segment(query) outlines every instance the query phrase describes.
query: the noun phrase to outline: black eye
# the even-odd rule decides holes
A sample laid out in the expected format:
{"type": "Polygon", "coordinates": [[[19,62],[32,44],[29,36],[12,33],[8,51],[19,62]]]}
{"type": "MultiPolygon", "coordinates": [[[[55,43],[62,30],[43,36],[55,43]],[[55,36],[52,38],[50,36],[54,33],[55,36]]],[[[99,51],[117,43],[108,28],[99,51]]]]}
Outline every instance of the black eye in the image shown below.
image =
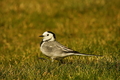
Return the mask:
{"type": "Polygon", "coordinates": [[[49,34],[46,35],[49,36],[49,34]]]}

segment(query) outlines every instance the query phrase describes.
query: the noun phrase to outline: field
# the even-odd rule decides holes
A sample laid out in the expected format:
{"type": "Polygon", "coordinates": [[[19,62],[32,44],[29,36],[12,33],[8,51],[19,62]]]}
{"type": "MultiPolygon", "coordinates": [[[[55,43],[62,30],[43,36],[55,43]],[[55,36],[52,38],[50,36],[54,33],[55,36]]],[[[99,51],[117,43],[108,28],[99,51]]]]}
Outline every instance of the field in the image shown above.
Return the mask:
{"type": "Polygon", "coordinates": [[[0,80],[120,80],[120,0],[0,0],[0,37],[1,35],[0,42],[0,80]],[[43,55],[39,49],[40,41],[41,43],[42,38],[38,37],[45,31],[51,31],[55,33],[57,37],[57,41],[66,46],[82,53],[90,54],[103,55],[102,57],[74,56],[70,56],[63,59],[64,63],[60,63],[59,61],[51,62],[51,59],[43,55]],[[46,58],[44,59],[40,59],[38,58],[46,58]]]}

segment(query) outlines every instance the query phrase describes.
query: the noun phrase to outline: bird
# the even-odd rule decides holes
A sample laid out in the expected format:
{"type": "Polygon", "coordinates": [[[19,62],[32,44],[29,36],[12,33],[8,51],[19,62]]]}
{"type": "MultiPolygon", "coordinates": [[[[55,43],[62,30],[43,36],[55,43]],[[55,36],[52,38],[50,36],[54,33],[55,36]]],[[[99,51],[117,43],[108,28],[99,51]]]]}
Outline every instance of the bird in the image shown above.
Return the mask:
{"type": "Polygon", "coordinates": [[[56,41],[56,36],[53,32],[49,31],[46,31],[41,35],[38,37],[43,37],[43,38],[40,44],[40,49],[43,54],[51,58],[53,63],[54,61],[55,60],[65,58],[65,57],[70,56],[76,55],[83,56],[101,56],[99,55],[87,54],[81,53],[77,51],[71,50],[73,49],[68,48],[65,46],[56,41]]]}

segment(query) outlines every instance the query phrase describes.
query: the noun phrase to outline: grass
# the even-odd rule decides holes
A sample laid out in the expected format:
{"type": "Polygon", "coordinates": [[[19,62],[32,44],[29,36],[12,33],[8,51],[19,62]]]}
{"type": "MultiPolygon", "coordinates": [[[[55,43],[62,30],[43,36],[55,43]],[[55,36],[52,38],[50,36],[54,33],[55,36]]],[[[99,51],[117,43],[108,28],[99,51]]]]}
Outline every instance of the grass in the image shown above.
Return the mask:
{"type": "Polygon", "coordinates": [[[112,1],[104,0],[64,0],[66,1],[58,0],[35,0],[31,1],[27,0],[21,0],[17,1],[13,0],[0,0],[0,6],[1,4],[0,11],[0,33],[1,37],[0,40],[0,79],[3,80],[120,80],[120,9],[119,0],[110,0],[112,1]],[[37,36],[48,30],[56,33],[57,41],[75,50],[83,53],[90,54],[103,55],[103,57],[90,57],[76,56],[72,56],[64,58],[64,64],[61,64],[57,61],[51,63],[50,59],[46,57],[40,52],[39,48],[39,44],[42,39],[37,36]],[[37,59],[40,57],[46,58],[47,60],[37,59]]]}

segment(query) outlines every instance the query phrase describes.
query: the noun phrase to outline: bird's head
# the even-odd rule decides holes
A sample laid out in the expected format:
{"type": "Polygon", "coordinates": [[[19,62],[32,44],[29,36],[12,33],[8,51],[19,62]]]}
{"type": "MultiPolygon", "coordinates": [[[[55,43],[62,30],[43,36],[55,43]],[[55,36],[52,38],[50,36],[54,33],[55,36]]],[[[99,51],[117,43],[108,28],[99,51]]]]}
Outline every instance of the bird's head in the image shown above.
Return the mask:
{"type": "Polygon", "coordinates": [[[54,33],[50,31],[47,31],[45,32],[41,35],[38,37],[43,37],[43,41],[54,41],[56,38],[54,33]]]}

